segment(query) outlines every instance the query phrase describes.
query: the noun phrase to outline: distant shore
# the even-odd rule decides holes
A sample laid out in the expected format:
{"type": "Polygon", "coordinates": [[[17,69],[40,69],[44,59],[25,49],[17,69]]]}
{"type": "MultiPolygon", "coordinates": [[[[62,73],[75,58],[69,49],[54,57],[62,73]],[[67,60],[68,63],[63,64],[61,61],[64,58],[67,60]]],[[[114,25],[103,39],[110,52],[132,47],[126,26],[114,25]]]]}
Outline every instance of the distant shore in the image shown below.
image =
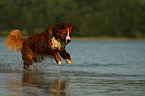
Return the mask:
{"type": "Polygon", "coordinates": [[[76,40],[87,41],[98,41],[96,40],[103,41],[145,41],[145,38],[134,38],[120,37],[72,37],[72,40],[76,40]]]}
{"type": "MultiPolygon", "coordinates": [[[[145,41],[145,38],[134,38],[120,37],[72,37],[72,40],[79,41],[145,41]]],[[[0,36],[0,39],[4,39],[7,37],[4,36],[0,36]]],[[[23,38],[25,38],[24,36],[23,38]]],[[[27,39],[27,36],[26,37],[27,39]]]]}

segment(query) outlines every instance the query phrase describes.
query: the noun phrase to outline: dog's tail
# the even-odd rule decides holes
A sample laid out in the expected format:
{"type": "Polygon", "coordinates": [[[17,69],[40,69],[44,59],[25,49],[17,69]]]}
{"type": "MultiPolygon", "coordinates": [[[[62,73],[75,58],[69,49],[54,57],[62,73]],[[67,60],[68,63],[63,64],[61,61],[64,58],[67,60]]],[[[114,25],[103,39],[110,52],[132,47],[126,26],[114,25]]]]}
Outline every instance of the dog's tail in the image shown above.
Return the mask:
{"type": "Polygon", "coordinates": [[[22,44],[24,40],[24,38],[21,38],[21,34],[20,30],[14,30],[10,32],[6,38],[4,42],[6,46],[9,50],[14,51],[16,49],[17,52],[19,53],[21,51],[22,47],[23,44],[22,44]]]}

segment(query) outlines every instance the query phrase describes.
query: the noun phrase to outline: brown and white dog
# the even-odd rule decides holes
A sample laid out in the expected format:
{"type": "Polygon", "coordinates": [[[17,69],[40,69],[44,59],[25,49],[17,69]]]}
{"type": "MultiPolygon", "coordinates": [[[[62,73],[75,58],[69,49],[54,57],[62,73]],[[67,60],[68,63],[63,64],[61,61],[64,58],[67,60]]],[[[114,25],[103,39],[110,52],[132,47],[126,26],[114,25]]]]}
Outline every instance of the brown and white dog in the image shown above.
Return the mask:
{"type": "Polygon", "coordinates": [[[21,38],[21,32],[18,30],[14,30],[10,32],[5,40],[5,44],[8,48],[9,49],[13,51],[16,49],[16,51],[20,52],[21,50],[22,56],[24,69],[26,69],[32,65],[32,63],[36,62],[40,62],[43,60],[44,56],[49,57],[53,57],[56,61],[58,65],[61,65],[61,60],[60,55],[65,61],[66,59],[66,63],[70,64],[71,62],[70,54],[65,50],[65,46],[69,43],[71,42],[71,40],[70,36],[74,28],[75,29],[77,28],[73,25],[66,23],[57,23],[57,24],[50,26],[46,31],[32,35],[27,38],[21,38]]]}

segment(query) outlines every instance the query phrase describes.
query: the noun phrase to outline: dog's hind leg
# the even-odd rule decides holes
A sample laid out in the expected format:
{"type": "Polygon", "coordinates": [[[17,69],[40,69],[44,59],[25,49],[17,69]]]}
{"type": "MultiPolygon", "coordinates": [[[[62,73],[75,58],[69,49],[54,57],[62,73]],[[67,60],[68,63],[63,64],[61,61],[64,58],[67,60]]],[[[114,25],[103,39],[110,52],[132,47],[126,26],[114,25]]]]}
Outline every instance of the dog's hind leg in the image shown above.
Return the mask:
{"type": "Polygon", "coordinates": [[[24,60],[23,64],[23,68],[26,69],[31,66],[29,65],[32,65],[32,60],[28,59],[26,60],[24,60]]]}
{"type": "Polygon", "coordinates": [[[31,64],[32,66],[32,60],[34,57],[33,53],[31,49],[28,48],[30,47],[26,47],[24,46],[21,51],[22,55],[23,63],[23,68],[26,69],[29,67],[30,67],[31,64]]]}
{"type": "Polygon", "coordinates": [[[32,61],[33,55],[31,55],[29,54],[31,53],[27,54],[22,53],[23,64],[23,68],[26,69],[32,65],[32,61]]]}

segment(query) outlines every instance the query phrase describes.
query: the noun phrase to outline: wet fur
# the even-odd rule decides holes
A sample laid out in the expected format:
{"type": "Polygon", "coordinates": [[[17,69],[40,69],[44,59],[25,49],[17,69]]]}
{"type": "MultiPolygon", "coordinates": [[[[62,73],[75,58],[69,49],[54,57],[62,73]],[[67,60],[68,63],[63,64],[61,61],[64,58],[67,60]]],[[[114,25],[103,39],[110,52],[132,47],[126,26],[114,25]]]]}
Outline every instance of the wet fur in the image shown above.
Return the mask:
{"type": "Polygon", "coordinates": [[[4,43],[8,48],[9,49],[13,51],[16,49],[19,53],[21,50],[23,62],[24,68],[25,69],[30,66],[35,62],[40,62],[44,59],[44,55],[46,57],[53,57],[60,66],[61,64],[61,60],[60,56],[65,60],[66,60],[67,63],[71,63],[71,61],[70,54],[65,50],[65,46],[68,44],[65,44],[65,36],[62,34],[66,33],[67,28],[69,28],[72,33],[73,28],[74,29],[76,29],[77,28],[73,25],[66,23],[58,23],[56,24],[51,26],[46,30],[44,32],[35,34],[30,36],[27,38],[21,38],[21,32],[18,30],[14,30],[9,33],[4,43]],[[62,46],[59,46],[59,42],[60,44],[62,46]],[[56,43],[53,43],[54,42],[56,43]]]}

